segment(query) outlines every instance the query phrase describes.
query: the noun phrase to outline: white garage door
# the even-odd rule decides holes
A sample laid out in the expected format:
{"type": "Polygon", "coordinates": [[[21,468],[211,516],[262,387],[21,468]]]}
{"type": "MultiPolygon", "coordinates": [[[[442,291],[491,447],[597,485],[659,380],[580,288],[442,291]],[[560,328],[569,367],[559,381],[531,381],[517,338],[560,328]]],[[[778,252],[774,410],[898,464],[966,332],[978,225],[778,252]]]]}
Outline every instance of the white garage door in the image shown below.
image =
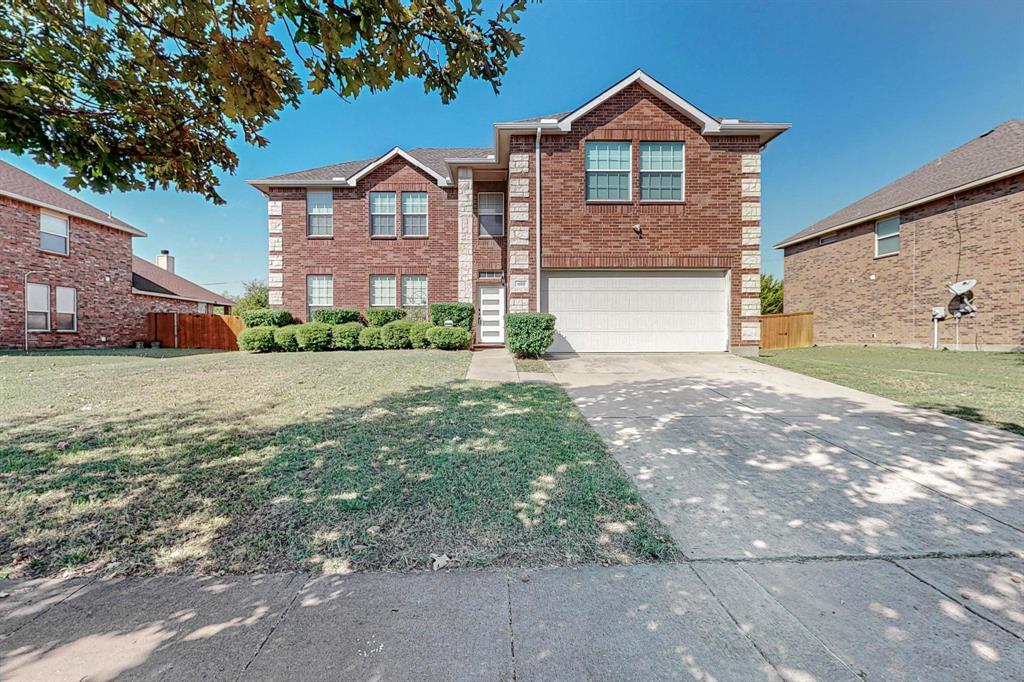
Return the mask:
{"type": "Polygon", "coordinates": [[[675,271],[550,271],[542,273],[542,301],[545,311],[556,315],[556,340],[549,352],[676,352],[725,351],[728,344],[728,280],[726,271],[680,270],[675,271]]]}

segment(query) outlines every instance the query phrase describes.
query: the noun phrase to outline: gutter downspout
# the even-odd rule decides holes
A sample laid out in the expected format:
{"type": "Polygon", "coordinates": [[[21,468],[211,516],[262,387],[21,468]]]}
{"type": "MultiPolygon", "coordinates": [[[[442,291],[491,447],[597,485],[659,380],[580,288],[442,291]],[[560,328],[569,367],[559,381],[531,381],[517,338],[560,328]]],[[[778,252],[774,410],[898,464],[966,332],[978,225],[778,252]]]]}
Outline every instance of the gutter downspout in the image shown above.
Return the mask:
{"type": "Polygon", "coordinates": [[[536,312],[541,312],[541,197],[541,143],[542,127],[537,127],[535,141],[535,202],[536,224],[535,254],[536,262],[536,312]]]}

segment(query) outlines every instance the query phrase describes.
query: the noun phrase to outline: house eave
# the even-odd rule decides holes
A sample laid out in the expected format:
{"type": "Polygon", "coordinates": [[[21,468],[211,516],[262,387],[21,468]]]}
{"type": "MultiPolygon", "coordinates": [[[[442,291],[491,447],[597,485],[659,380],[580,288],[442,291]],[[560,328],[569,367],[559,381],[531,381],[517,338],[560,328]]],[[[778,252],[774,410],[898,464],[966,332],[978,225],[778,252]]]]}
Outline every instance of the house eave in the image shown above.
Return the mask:
{"type": "Polygon", "coordinates": [[[71,216],[107,227],[116,230],[127,233],[133,236],[146,237],[147,233],[136,228],[115,223],[57,206],[15,193],[4,190],[0,190],[0,196],[4,196],[12,199],[64,215],[71,216]]]}

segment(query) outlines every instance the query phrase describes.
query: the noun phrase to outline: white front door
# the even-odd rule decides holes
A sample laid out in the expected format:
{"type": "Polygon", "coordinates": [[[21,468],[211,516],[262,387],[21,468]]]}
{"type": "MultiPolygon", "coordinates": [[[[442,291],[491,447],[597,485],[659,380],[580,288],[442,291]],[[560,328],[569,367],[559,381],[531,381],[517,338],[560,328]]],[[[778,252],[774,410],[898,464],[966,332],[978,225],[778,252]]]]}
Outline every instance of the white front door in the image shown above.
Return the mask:
{"type": "Polygon", "coordinates": [[[479,290],[479,327],[478,336],[480,343],[504,343],[505,289],[500,285],[495,286],[481,286],[479,290]]]}

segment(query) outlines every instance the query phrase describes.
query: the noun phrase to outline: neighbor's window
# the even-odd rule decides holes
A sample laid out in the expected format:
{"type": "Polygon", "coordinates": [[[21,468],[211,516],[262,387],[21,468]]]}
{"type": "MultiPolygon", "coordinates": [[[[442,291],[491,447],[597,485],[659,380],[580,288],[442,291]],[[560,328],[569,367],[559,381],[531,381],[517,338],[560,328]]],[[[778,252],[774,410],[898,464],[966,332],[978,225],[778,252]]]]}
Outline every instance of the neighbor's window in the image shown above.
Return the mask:
{"type": "Polygon", "coordinates": [[[307,190],[307,236],[333,236],[333,190],[307,190]]]}
{"type": "Polygon", "coordinates": [[[640,146],[640,183],[641,201],[682,201],[684,197],[684,147],[682,142],[642,142],[640,146]]]}
{"type": "Polygon", "coordinates": [[[56,287],[56,312],[55,327],[57,331],[72,332],[77,331],[77,292],[75,288],[67,287],[56,287]]]}
{"type": "Polygon", "coordinates": [[[333,275],[307,275],[307,322],[313,320],[313,313],[316,309],[333,307],[333,275]]]}
{"type": "Polygon", "coordinates": [[[67,217],[45,212],[40,212],[40,248],[45,251],[66,255],[69,253],[69,222],[67,217]]]}
{"type": "Polygon", "coordinates": [[[203,314],[207,314],[208,312],[208,304],[203,302],[201,302],[197,304],[198,309],[198,313],[203,314]]]}
{"type": "Polygon", "coordinates": [[[371,236],[395,236],[396,202],[396,196],[394,192],[370,192],[370,199],[371,236]]]}
{"type": "Polygon", "coordinates": [[[875,257],[896,254],[899,252],[900,244],[900,216],[895,216],[884,220],[877,221],[875,227],[875,257]]]}
{"type": "Polygon", "coordinates": [[[590,141],[585,144],[585,167],[586,201],[629,201],[631,197],[631,143],[625,142],[590,141]]]}
{"type": "Polygon", "coordinates": [[[428,196],[426,192],[402,192],[402,218],[403,236],[428,236],[428,196]]]}
{"type": "Polygon", "coordinates": [[[505,232],[504,194],[495,192],[482,192],[477,195],[478,207],[479,236],[496,237],[503,237],[505,232]]]}
{"type": "Polygon", "coordinates": [[[833,233],[826,235],[819,237],[819,245],[826,245],[837,241],[838,237],[837,233],[833,233]]]}
{"type": "Polygon", "coordinates": [[[392,275],[370,275],[369,305],[372,307],[393,307],[397,305],[396,294],[396,277],[392,275]]]}
{"type": "Polygon", "coordinates": [[[26,290],[27,327],[28,331],[50,331],[50,289],[48,285],[29,283],[26,290]]]}
{"type": "Polygon", "coordinates": [[[427,275],[409,275],[402,277],[402,307],[423,307],[427,305],[427,275]]]}

